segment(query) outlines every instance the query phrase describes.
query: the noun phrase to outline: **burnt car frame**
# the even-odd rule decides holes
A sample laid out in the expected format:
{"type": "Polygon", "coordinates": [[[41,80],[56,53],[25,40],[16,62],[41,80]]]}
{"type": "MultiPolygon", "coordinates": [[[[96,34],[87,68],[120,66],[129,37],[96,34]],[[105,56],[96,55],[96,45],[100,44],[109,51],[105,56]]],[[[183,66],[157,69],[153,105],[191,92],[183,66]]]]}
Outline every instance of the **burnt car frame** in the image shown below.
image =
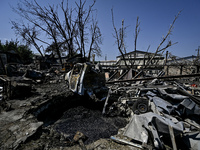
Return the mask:
{"type": "Polygon", "coordinates": [[[76,93],[80,95],[84,95],[87,94],[93,99],[97,101],[101,100],[99,101],[105,100],[107,95],[108,89],[105,85],[106,80],[105,79],[105,74],[100,69],[96,69],[99,68],[95,66],[90,63],[79,63],[75,64],[72,70],[65,74],[65,80],[69,86],[69,89],[76,93]]]}

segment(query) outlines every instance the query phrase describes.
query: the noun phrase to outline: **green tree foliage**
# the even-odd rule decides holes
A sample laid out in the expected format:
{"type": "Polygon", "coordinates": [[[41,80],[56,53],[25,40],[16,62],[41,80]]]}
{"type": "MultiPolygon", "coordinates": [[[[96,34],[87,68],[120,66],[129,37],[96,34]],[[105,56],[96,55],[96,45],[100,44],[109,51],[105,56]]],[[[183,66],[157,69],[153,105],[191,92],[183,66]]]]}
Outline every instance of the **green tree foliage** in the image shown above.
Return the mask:
{"type": "Polygon", "coordinates": [[[23,64],[24,63],[26,64],[31,63],[33,55],[32,51],[30,50],[29,46],[25,45],[18,44],[20,43],[17,41],[7,41],[4,43],[3,44],[0,40],[0,51],[3,52],[13,53],[13,51],[17,54],[18,54],[19,57],[23,64]]]}

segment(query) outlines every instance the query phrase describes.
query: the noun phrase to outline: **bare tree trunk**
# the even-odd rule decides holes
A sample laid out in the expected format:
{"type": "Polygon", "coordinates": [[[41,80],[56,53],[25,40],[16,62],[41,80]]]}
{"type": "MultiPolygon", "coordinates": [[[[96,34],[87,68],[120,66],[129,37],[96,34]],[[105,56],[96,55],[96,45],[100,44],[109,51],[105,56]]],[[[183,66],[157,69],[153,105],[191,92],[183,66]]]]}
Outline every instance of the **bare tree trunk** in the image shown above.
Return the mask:
{"type": "Polygon", "coordinates": [[[160,48],[166,40],[171,33],[173,28],[174,28],[174,24],[179,15],[180,15],[181,11],[180,11],[176,17],[175,15],[175,18],[170,26],[170,27],[167,34],[166,35],[161,42],[157,48],[155,53],[154,54],[146,64],[144,67],[145,69],[155,57],[158,53],[162,52],[162,53],[169,47],[177,43],[172,44],[170,40],[168,43],[164,48],[160,49],[160,48]]]}
{"type": "Polygon", "coordinates": [[[140,26],[139,17],[138,15],[137,18],[135,30],[135,34],[134,47],[134,62],[130,64],[133,64],[131,65],[135,64],[136,54],[137,46],[136,48],[137,43],[137,39],[140,31],[139,24],[140,26]]]}
{"type": "Polygon", "coordinates": [[[176,17],[175,15],[175,18],[170,26],[170,27],[167,34],[166,35],[161,42],[157,48],[155,53],[153,55],[148,61],[145,65],[146,66],[144,66],[140,69],[142,69],[136,76],[138,76],[142,71],[143,73],[143,69],[148,68],[146,67],[149,66],[151,62],[159,52],[163,52],[162,53],[169,47],[173,45],[170,40],[168,43],[164,48],[160,49],[160,48],[164,42],[165,42],[167,38],[171,33],[174,26],[174,24],[176,20],[181,12],[181,10],[176,17]]]}
{"type": "Polygon", "coordinates": [[[119,34],[115,26],[114,21],[113,9],[111,9],[112,16],[112,20],[113,26],[115,33],[114,38],[115,36],[116,40],[119,52],[120,52],[124,61],[125,65],[127,68],[128,70],[129,68],[129,66],[127,64],[123,51],[125,49],[124,40],[124,29],[123,24],[124,26],[124,20],[122,20],[122,27],[121,27],[119,32],[120,32],[119,34]]]}
{"type": "MultiPolygon", "coordinates": [[[[18,3],[17,7],[13,9],[16,13],[28,22],[25,26],[22,21],[18,23],[23,27],[27,27],[25,29],[29,27],[29,25],[33,25],[37,30],[38,34],[33,35],[31,40],[31,37],[25,39],[29,43],[34,45],[41,55],[44,56],[40,50],[40,46],[37,45],[38,42],[42,42],[44,44],[50,46],[53,42],[56,48],[54,49],[58,56],[62,65],[61,54],[61,50],[67,49],[69,58],[74,54],[79,51],[82,57],[86,57],[86,54],[88,54],[85,49],[86,46],[89,42],[89,37],[93,38],[89,45],[91,48],[89,53],[89,57],[93,53],[101,53],[100,49],[97,45],[98,41],[101,36],[97,37],[95,32],[95,38],[92,37],[93,34],[86,34],[90,29],[91,22],[90,21],[90,17],[94,11],[93,7],[97,0],[93,0],[93,3],[86,10],[85,8],[86,0],[79,0],[80,2],[79,4],[75,2],[77,7],[69,9],[68,4],[68,0],[65,8],[64,4],[64,0],[60,3],[60,7],[56,6],[56,8],[53,6],[42,7],[38,4],[36,0],[30,2],[25,0],[18,3]],[[62,12],[64,16],[64,20],[61,20],[61,17],[59,17],[58,8],[61,8],[61,12],[62,12]],[[49,44],[42,40],[44,34],[46,34],[49,42],[49,44]],[[63,48],[59,45],[61,43],[63,48]]],[[[16,30],[18,28],[13,28],[16,30]]]]}
{"type": "Polygon", "coordinates": [[[101,56],[100,53],[101,52],[99,44],[100,44],[102,43],[101,32],[98,26],[98,22],[96,20],[92,19],[92,24],[90,29],[91,39],[90,48],[89,46],[88,60],[90,60],[92,52],[96,54],[98,55],[96,56],[101,56]]]}

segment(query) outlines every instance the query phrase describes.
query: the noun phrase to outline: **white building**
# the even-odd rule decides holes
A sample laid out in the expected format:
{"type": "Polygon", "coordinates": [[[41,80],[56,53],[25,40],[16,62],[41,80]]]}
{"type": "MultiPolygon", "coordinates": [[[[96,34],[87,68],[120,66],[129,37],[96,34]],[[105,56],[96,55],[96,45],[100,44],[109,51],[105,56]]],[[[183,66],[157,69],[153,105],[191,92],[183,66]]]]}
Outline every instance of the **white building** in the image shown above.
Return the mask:
{"type": "Polygon", "coordinates": [[[156,54],[158,55],[154,56],[154,53],[146,52],[137,50],[135,51],[134,51],[124,54],[124,59],[122,55],[118,56],[117,57],[117,61],[116,65],[121,66],[125,66],[125,63],[130,66],[134,66],[134,68],[140,67],[146,65],[147,65],[147,63],[150,65],[163,65],[165,61],[163,60],[165,59],[162,55],[156,54]],[[151,61],[149,60],[153,57],[154,57],[151,61]]]}

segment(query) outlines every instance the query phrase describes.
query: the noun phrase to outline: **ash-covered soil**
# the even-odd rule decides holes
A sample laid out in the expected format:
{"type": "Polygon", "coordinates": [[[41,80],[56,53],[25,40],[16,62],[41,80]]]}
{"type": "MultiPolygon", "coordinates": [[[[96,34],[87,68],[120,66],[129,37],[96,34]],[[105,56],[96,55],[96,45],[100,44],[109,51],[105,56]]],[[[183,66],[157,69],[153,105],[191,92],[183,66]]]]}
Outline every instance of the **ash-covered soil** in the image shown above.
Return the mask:
{"type": "Polygon", "coordinates": [[[87,138],[83,141],[87,148],[88,149],[129,149],[134,147],[125,146],[114,142],[110,140],[110,136],[116,135],[119,129],[124,127],[128,124],[128,119],[123,117],[106,117],[102,116],[103,103],[97,103],[92,101],[86,96],[82,97],[78,95],[73,93],[67,89],[64,83],[57,83],[55,84],[47,84],[39,85],[35,86],[35,90],[32,96],[28,98],[31,103],[34,107],[27,112],[33,114],[39,120],[37,121],[43,122],[43,126],[39,128],[35,134],[31,136],[24,142],[19,145],[17,149],[22,149],[20,150],[29,149],[56,149],[81,149],[79,143],[73,141],[73,137],[74,137],[77,131],[83,133],[87,138]]]}
{"type": "Polygon", "coordinates": [[[126,119],[121,117],[114,117],[110,118],[106,117],[103,117],[101,112],[98,110],[94,110],[86,108],[82,106],[79,106],[75,108],[71,108],[65,112],[63,116],[53,125],[52,126],[57,132],[61,132],[65,134],[71,140],[77,131],[81,132],[86,136],[89,138],[85,141],[85,144],[89,144],[101,138],[108,138],[112,135],[116,135],[118,131],[118,129],[124,127],[127,123],[126,119]]]}

